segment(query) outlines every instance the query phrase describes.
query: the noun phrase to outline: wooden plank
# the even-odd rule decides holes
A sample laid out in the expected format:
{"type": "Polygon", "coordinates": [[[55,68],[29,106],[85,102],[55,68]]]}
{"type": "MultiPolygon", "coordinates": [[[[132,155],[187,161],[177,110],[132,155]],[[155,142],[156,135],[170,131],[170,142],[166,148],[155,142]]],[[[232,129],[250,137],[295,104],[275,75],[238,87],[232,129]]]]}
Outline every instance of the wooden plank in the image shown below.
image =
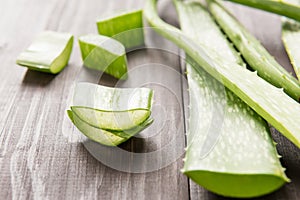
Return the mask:
{"type": "MultiPolygon", "coordinates": [[[[55,76],[29,71],[14,64],[17,56],[22,50],[28,46],[38,33],[45,29],[70,32],[77,36],[88,33],[96,33],[95,20],[103,14],[125,8],[139,8],[143,7],[143,1],[127,1],[81,0],[75,2],[52,0],[47,1],[31,0],[23,1],[19,0],[1,1],[0,40],[1,77],[0,94],[0,199],[38,199],[42,198],[57,199],[186,199],[225,199],[207,191],[190,181],[178,171],[182,166],[182,156],[169,166],[150,173],[128,173],[115,170],[102,164],[93,157],[79,141],[78,133],[73,126],[67,124],[65,111],[72,87],[82,67],[80,55],[77,42],[75,42],[72,56],[68,67],[60,74],[55,76]]],[[[179,49],[156,36],[149,35],[160,49],[137,51],[129,54],[129,63],[131,71],[145,65],[149,65],[143,76],[121,83],[120,87],[134,86],[138,84],[132,80],[150,80],[173,85],[166,88],[157,84],[147,84],[156,90],[155,102],[163,104],[163,107],[156,104],[154,108],[155,123],[140,135],[144,137],[148,135],[153,136],[148,138],[137,138],[129,141],[121,146],[125,150],[139,153],[152,152],[165,146],[174,136],[178,136],[181,142],[179,146],[184,143],[184,127],[179,125],[183,122],[183,109],[187,111],[188,100],[183,77],[176,75],[168,78],[161,68],[152,74],[155,69],[148,69],[159,65],[150,63],[159,63],[181,74],[181,69],[177,54],[179,49]],[[170,111],[165,114],[164,109],[170,111]],[[161,126],[162,130],[156,131],[161,126]],[[179,105],[185,105],[184,109],[179,105]]],[[[280,40],[280,24],[278,16],[236,5],[228,4],[242,22],[257,36],[276,59],[291,72],[291,68],[280,40]]],[[[278,150],[283,157],[282,162],[287,169],[287,175],[292,179],[292,183],[288,184],[278,191],[261,199],[300,199],[299,189],[300,183],[299,171],[300,161],[300,151],[272,128],[272,133],[275,139],[279,143],[278,150]]],[[[172,24],[177,24],[174,12],[170,6],[170,1],[160,1],[160,10],[164,19],[172,24]]],[[[176,154],[179,150],[173,149],[169,154],[176,154]]],[[[101,83],[112,84],[101,79],[101,83]]]]}
{"type": "MultiPolygon", "coordinates": [[[[143,1],[126,1],[82,0],[74,2],[53,0],[49,1],[27,0],[29,1],[14,0],[1,2],[1,10],[4,16],[0,22],[0,27],[6,27],[5,31],[0,31],[0,56],[2,64],[0,76],[1,80],[0,95],[0,199],[152,199],[188,199],[188,179],[179,172],[182,165],[182,157],[178,158],[174,163],[162,169],[148,173],[137,174],[122,172],[107,167],[92,157],[79,140],[76,129],[72,126],[66,126],[65,110],[71,90],[81,68],[81,60],[77,42],[75,41],[74,47],[69,66],[60,75],[54,76],[26,70],[26,68],[17,67],[14,63],[19,52],[26,48],[38,33],[45,29],[70,32],[77,36],[88,33],[96,33],[95,21],[101,14],[126,8],[135,8],[143,6],[143,1]]],[[[183,123],[181,107],[181,82],[177,75],[166,80],[165,75],[157,71],[157,74],[146,73],[141,77],[135,79],[144,79],[156,77],[156,81],[165,80],[173,85],[173,90],[179,98],[174,98],[173,94],[165,94],[162,87],[156,85],[155,102],[166,102],[167,115],[159,115],[159,105],[156,109],[155,119],[157,124],[153,124],[143,135],[154,134],[155,128],[159,128],[164,116],[167,120],[160,133],[144,140],[144,144],[138,139],[131,140],[122,146],[129,151],[146,152],[154,151],[166,145],[174,136],[178,136],[184,144],[184,132],[183,127],[178,125],[183,123]]],[[[177,72],[180,68],[177,56],[158,50],[146,50],[142,52],[131,53],[129,60],[130,66],[137,67],[150,62],[160,63],[168,66],[177,72]]],[[[177,47],[169,46],[174,52],[178,52],[177,47]]],[[[160,41],[161,46],[168,46],[166,42],[160,41]]],[[[174,148],[169,154],[177,154],[174,148]]]]}

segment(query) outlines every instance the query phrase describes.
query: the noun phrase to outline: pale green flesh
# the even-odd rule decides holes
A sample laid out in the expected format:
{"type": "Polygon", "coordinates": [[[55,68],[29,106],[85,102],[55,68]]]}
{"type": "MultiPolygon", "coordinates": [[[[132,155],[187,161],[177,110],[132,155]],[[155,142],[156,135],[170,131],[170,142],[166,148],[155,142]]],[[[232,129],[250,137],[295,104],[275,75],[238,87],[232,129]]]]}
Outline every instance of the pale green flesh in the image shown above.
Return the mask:
{"type": "Polygon", "coordinates": [[[68,110],[68,115],[71,120],[73,123],[85,136],[94,141],[100,143],[104,145],[111,146],[116,146],[121,143],[127,140],[127,138],[120,137],[108,131],[107,131],[93,127],[86,123],[82,120],[75,114],[72,111],[68,110]]]}
{"type": "Polygon", "coordinates": [[[88,83],[82,82],[77,84],[74,91],[73,102],[71,107],[72,111],[68,111],[69,115],[72,113],[72,120],[76,127],[85,135],[89,138],[97,142],[105,145],[114,146],[120,144],[147,127],[154,121],[150,118],[152,102],[153,90],[146,88],[114,88],[88,83]]]}
{"type": "Polygon", "coordinates": [[[291,0],[227,0],[233,2],[242,4],[256,8],[275,13],[281,15],[286,16],[293,19],[300,21],[300,6],[296,4],[291,3],[291,0]]]}
{"type": "Polygon", "coordinates": [[[84,121],[73,112],[69,109],[67,112],[70,119],[73,123],[85,136],[94,141],[107,146],[116,146],[124,142],[130,138],[143,130],[149,126],[153,121],[153,119],[149,119],[139,126],[129,130],[125,131],[118,131],[114,132],[101,129],[95,127],[90,125],[84,121]]]}
{"type": "Polygon", "coordinates": [[[49,31],[45,31],[39,35],[36,39],[25,51],[21,53],[17,59],[17,64],[28,67],[29,69],[39,71],[55,74],[59,73],[68,63],[72,51],[73,41],[73,35],[66,33],[60,33],[49,31]]]}
{"type": "MultiPolygon", "coordinates": [[[[285,18],[283,19],[282,20],[282,40],[285,47],[287,53],[291,61],[291,63],[297,76],[299,80],[300,78],[300,22],[291,19],[285,18]]],[[[296,4],[300,5],[300,1],[298,0],[297,0],[292,1],[296,4]]]]}
{"type": "Polygon", "coordinates": [[[76,84],[73,97],[73,102],[72,106],[78,106],[87,107],[99,110],[113,111],[115,112],[120,111],[124,111],[136,109],[140,109],[151,110],[152,102],[153,91],[148,88],[113,88],[94,84],[83,82],[76,84]]]}
{"type": "Polygon", "coordinates": [[[137,10],[106,18],[98,21],[97,24],[99,34],[104,35],[111,37],[112,37],[120,42],[128,49],[141,46],[144,45],[143,19],[142,18],[142,10],[137,10]]]}
{"type": "MultiPolygon", "coordinates": [[[[190,111],[189,128],[187,136],[187,149],[183,173],[205,188],[221,195],[232,197],[252,197],[266,194],[282,186],[287,179],[280,164],[276,150],[271,139],[267,123],[239,98],[213,78],[188,58],[187,69],[187,76],[189,85],[190,103],[190,111]],[[210,123],[214,118],[212,110],[216,107],[220,109],[224,109],[224,114],[221,124],[214,124],[218,127],[221,126],[218,140],[210,152],[204,157],[201,152],[211,127],[215,125],[210,123]]],[[[196,41],[221,53],[224,57],[230,61],[238,63],[242,63],[236,51],[232,48],[213,20],[198,2],[184,2],[176,1],[176,5],[182,30],[196,41]]],[[[214,127],[214,132],[209,134],[214,134],[219,129],[214,127]]]]}
{"type": "Polygon", "coordinates": [[[229,62],[220,56],[215,52],[208,56],[201,45],[198,45],[184,33],[176,28],[166,23],[159,18],[156,7],[156,0],[147,0],[144,12],[145,15],[150,24],[156,28],[156,31],[179,46],[199,65],[212,76],[218,80],[250,106],[254,110],[271,124],[299,148],[300,148],[300,105],[294,100],[285,94],[282,90],[275,87],[259,77],[256,72],[252,72],[233,62],[229,62]]]}
{"type": "Polygon", "coordinates": [[[102,129],[118,131],[126,130],[131,129],[137,126],[138,126],[144,122],[148,119],[151,113],[150,110],[142,109],[138,109],[122,111],[117,112],[98,110],[93,109],[85,107],[75,106],[74,106],[70,109],[78,116],[85,121],[91,125],[102,129]]]}
{"type": "Polygon", "coordinates": [[[84,64],[86,67],[102,71],[113,76],[114,77],[120,79],[127,79],[127,61],[125,49],[123,45],[117,41],[111,38],[104,36],[98,35],[94,35],[89,35],[79,37],[79,43],[84,64]]]}
{"type": "Polygon", "coordinates": [[[300,101],[300,83],[277,62],[267,51],[253,35],[244,27],[223,7],[216,1],[208,0],[208,7],[217,22],[222,28],[226,34],[242,54],[250,67],[258,72],[258,75],[277,87],[284,88],[285,92],[297,101],[300,101]]]}

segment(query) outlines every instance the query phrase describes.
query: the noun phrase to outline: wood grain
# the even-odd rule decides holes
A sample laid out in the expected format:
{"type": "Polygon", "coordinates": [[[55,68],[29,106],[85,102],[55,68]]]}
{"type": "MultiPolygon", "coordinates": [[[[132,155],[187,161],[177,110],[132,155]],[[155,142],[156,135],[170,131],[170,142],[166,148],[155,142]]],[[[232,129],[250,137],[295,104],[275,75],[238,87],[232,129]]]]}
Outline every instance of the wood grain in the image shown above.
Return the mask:
{"type": "MultiPolygon", "coordinates": [[[[0,199],[156,199],[224,199],[207,191],[186,178],[180,171],[183,165],[181,148],[185,143],[185,120],[188,116],[188,97],[184,74],[184,64],[179,61],[179,49],[152,32],[146,33],[152,48],[128,53],[129,68],[132,76],[126,82],[117,82],[119,87],[138,86],[143,83],[155,89],[155,100],[153,114],[155,118],[155,123],[137,137],[123,144],[121,148],[129,152],[142,153],[152,152],[164,147],[176,136],[179,140],[178,147],[167,151],[169,155],[179,155],[178,159],[162,169],[146,173],[131,173],[121,172],[104,165],[92,156],[85,147],[77,130],[68,121],[65,111],[68,105],[74,83],[78,80],[83,67],[77,42],[75,42],[69,65],[63,72],[56,76],[30,71],[15,64],[17,55],[28,46],[38,33],[44,30],[50,30],[73,33],[76,37],[89,33],[96,33],[95,21],[102,15],[123,9],[143,7],[144,0],[133,1],[129,0],[120,1],[88,0],[69,1],[65,0],[11,0],[1,2],[0,11],[1,15],[0,26],[0,58],[1,62],[0,75],[0,199]],[[134,76],[135,70],[144,66],[146,70],[139,76],[134,76]],[[171,73],[161,69],[169,69],[171,73]]],[[[228,5],[239,18],[262,42],[281,64],[291,71],[290,65],[280,40],[280,22],[277,16],[241,6],[228,5]]],[[[279,153],[283,156],[282,161],[292,182],[276,192],[261,199],[299,199],[300,172],[300,151],[272,128],[274,139],[279,143],[278,148],[279,153]]],[[[176,15],[169,0],[161,0],[159,4],[162,17],[171,24],[177,25],[176,15]]],[[[104,75],[100,80],[100,84],[109,85],[116,84],[116,81],[104,75]]]]}
{"type": "MultiPolygon", "coordinates": [[[[67,0],[63,1],[14,0],[2,2],[1,9],[3,16],[0,27],[6,27],[0,34],[0,47],[2,64],[0,76],[2,80],[0,87],[1,98],[0,111],[0,199],[177,199],[188,199],[188,179],[179,172],[182,166],[182,156],[169,165],[162,169],[147,173],[136,174],[117,171],[104,165],[91,156],[80,141],[76,129],[72,126],[65,126],[65,111],[72,87],[78,76],[82,67],[80,55],[76,41],[69,66],[61,73],[56,76],[39,73],[22,68],[15,65],[15,60],[19,52],[26,48],[38,33],[45,29],[72,33],[76,36],[88,33],[96,33],[95,21],[103,14],[127,8],[138,8],[143,6],[143,1],[124,1],[84,0],[73,2],[67,0]]],[[[145,139],[143,146],[140,139],[133,139],[124,144],[123,148],[129,151],[154,151],[164,146],[171,137],[178,136],[181,142],[181,146],[184,146],[184,127],[177,124],[183,124],[182,101],[180,76],[167,79],[158,69],[157,74],[147,73],[134,79],[144,79],[156,77],[156,81],[165,80],[172,84],[177,98],[164,94],[163,87],[155,87],[155,102],[167,102],[168,116],[158,116],[159,106],[155,118],[157,122],[163,121],[162,117],[167,117],[168,121],[159,134],[145,139]]],[[[129,56],[129,64],[132,68],[151,63],[157,63],[170,67],[181,75],[179,61],[176,55],[159,50],[141,50],[141,52],[132,52],[129,56]]],[[[159,128],[160,124],[153,124],[151,131],[155,131],[154,127],[159,128]]],[[[177,48],[173,45],[169,48],[178,53],[177,48]]],[[[160,40],[160,46],[169,45],[160,40]]],[[[175,149],[167,153],[175,154],[175,149]]]]}

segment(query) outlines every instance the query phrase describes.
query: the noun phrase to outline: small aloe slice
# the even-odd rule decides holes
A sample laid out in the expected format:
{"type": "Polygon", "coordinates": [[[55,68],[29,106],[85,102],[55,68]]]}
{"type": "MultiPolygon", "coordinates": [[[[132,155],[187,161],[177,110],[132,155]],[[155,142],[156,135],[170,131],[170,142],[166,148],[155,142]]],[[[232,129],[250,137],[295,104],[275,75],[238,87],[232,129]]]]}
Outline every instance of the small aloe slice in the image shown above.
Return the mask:
{"type": "Polygon", "coordinates": [[[116,78],[121,79],[127,79],[127,61],[125,49],[123,45],[115,39],[104,36],[91,34],[89,35],[79,37],[79,43],[81,51],[82,58],[85,66],[90,68],[106,72],[106,73],[111,75],[116,78]]]}
{"type": "MultiPolygon", "coordinates": [[[[245,103],[228,89],[224,89],[220,83],[203,70],[192,60],[188,56],[187,65],[187,77],[189,85],[190,104],[189,108],[190,112],[189,127],[187,137],[187,146],[183,173],[199,184],[211,191],[224,196],[235,197],[252,197],[266,194],[276,189],[284,184],[288,180],[280,164],[277,153],[269,132],[269,128],[266,122],[245,103]],[[222,124],[211,124],[210,120],[203,119],[212,119],[212,107],[218,109],[224,109],[222,124]],[[205,145],[208,138],[212,138],[215,136],[207,134],[218,134],[219,130],[219,135],[214,145],[212,142],[211,150],[205,145]],[[211,132],[211,127],[214,127],[211,132]],[[209,152],[202,152],[206,150],[209,152]]],[[[223,57],[233,62],[242,63],[241,59],[205,9],[202,6],[199,2],[185,1],[186,2],[175,1],[182,30],[197,42],[200,42],[210,48],[220,52],[223,57]]]]}
{"type": "Polygon", "coordinates": [[[70,110],[67,111],[69,117],[73,123],[85,136],[94,141],[107,146],[116,146],[126,141],[132,136],[136,134],[149,126],[153,121],[152,119],[149,119],[139,126],[133,129],[125,131],[113,132],[97,128],[90,125],[83,120],[73,112],[70,110]]]}
{"type": "Polygon", "coordinates": [[[74,92],[73,99],[73,106],[78,106],[87,107],[99,110],[112,111],[114,112],[131,110],[140,109],[150,110],[152,105],[152,101],[153,91],[148,88],[113,88],[85,82],[81,82],[76,85],[74,92]]]}
{"type": "Polygon", "coordinates": [[[143,21],[142,14],[142,10],[135,10],[133,11],[125,12],[118,15],[110,16],[112,17],[107,17],[100,19],[97,23],[98,30],[99,34],[104,35],[111,37],[112,37],[120,42],[128,49],[144,45],[143,21]]]}
{"type": "Polygon", "coordinates": [[[209,9],[211,13],[214,17],[217,22],[224,31],[229,38],[234,44],[241,53],[251,68],[257,71],[258,75],[266,80],[275,86],[280,88],[284,88],[285,92],[297,101],[300,101],[300,83],[277,62],[267,51],[254,36],[233,17],[218,1],[211,0],[207,0],[209,9]]]}
{"type": "Polygon", "coordinates": [[[105,145],[109,145],[105,138],[105,135],[117,145],[133,136],[150,125],[154,121],[150,117],[151,111],[153,91],[147,88],[112,88],[94,84],[81,82],[77,84],[74,91],[73,101],[70,112],[68,111],[69,117],[72,112],[72,118],[70,117],[73,122],[81,132],[91,139],[105,145]],[[112,139],[112,135],[117,137],[112,139]]]}
{"type": "MultiPolygon", "coordinates": [[[[300,29],[300,22],[290,19],[286,18],[282,18],[282,40],[285,47],[287,53],[291,61],[291,63],[297,76],[299,80],[300,78],[300,29]]],[[[300,5],[300,1],[298,0],[293,0],[294,3],[300,5]]]]}
{"type": "Polygon", "coordinates": [[[196,63],[212,76],[222,83],[251,107],[255,111],[271,124],[300,149],[300,105],[294,100],[285,94],[283,90],[275,87],[259,77],[256,72],[252,72],[233,62],[228,61],[221,56],[216,52],[208,51],[212,53],[207,53],[200,44],[195,44],[194,40],[188,37],[188,35],[163,21],[158,15],[156,6],[157,0],[147,0],[144,13],[151,26],[154,26],[155,30],[160,34],[173,42],[183,49],[196,63]]]}
{"type": "Polygon", "coordinates": [[[36,39],[25,51],[21,53],[17,59],[17,64],[28,67],[29,69],[44,72],[55,74],[59,73],[67,65],[72,51],[73,41],[73,35],[66,33],[59,33],[51,31],[45,31],[39,35],[36,39]]]}

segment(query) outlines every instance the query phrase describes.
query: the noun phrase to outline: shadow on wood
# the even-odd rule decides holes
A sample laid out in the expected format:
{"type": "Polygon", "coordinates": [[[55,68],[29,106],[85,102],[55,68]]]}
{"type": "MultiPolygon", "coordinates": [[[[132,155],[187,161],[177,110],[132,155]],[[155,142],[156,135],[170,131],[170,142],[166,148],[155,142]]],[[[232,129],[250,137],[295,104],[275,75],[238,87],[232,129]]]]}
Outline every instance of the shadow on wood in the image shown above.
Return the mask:
{"type": "Polygon", "coordinates": [[[56,75],[40,72],[28,69],[23,79],[22,83],[23,85],[34,86],[43,87],[48,85],[56,76],[56,75]]]}

